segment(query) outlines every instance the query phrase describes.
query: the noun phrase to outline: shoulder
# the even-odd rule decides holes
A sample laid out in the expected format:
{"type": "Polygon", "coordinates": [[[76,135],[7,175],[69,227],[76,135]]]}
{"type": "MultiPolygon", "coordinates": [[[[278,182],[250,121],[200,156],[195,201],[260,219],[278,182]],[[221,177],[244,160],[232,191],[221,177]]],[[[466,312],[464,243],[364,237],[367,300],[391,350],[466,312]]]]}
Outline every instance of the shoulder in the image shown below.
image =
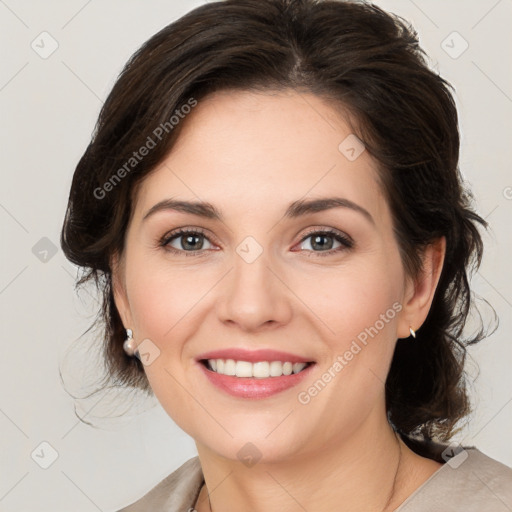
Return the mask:
{"type": "Polygon", "coordinates": [[[408,498],[395,512],[426,512],[443,510],[447,512],[464,510],[466,512],[506,512],[512,510],[512,469],[484,454],[474,447],[460,447],[456,454],[450,458],[446,457],[448,461],[408,498]]]}
{"type": "Polygon", "coordinates": [[[137,501],[119,510],[118,512],[146,512],[149,510],[156,510],[164,512],[172,512],[177,511],[184,512],[193,507],[203,483],[203,475],[199,459],[197,456],[189,460],[160,482],[137,501]]]}

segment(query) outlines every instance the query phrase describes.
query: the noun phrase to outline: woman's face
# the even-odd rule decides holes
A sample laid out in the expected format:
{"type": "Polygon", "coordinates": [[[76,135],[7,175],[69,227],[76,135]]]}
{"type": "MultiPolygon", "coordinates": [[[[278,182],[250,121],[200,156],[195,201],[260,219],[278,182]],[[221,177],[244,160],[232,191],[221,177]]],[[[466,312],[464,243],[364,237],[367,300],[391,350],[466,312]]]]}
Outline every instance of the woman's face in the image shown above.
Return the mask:
{"type": "MultiPolygon", "coordinates": [[[[342,118],[318,96],[293,92],[278,93],[220,92],[200,102],[186,120],[176,146],[158,168],[146,178],[139,191],[128,231],[114,296],[125,326],[133,330],[151,387],[167,413],[203,447],[232,460],[248,451],[267,461],[303,456],[342,441],[366,425],[378,426],[385,420],[384,385],[397,337],[408,337],[412,318],[407,318],[408,285],[394,238],[390,211],[377,180],[376,163],[353,136],[342,118]],[[215,374],[199,361],[217,350],[247,350],[250,354],[232,353],[232,359],[264,361],[259,365],[241,363],[237,371],[288,371],[274,360],[315,362],[296,376],[242,378],[215,374]],[[212,204],[221,219],[200,214],[209,211],[204,205],[193,212],[171,208],[170,201],[212,204]],[[300,205],[326,198],[339,198],[338,206],[305,208],[300,205]],[[257,350],[281,351],[290,355],[255,354],[257,350]],[[193,232],[175,235],[179,229],[193,232]]],[[[218,358],[230,359],[229,352],[218,358]]]]}

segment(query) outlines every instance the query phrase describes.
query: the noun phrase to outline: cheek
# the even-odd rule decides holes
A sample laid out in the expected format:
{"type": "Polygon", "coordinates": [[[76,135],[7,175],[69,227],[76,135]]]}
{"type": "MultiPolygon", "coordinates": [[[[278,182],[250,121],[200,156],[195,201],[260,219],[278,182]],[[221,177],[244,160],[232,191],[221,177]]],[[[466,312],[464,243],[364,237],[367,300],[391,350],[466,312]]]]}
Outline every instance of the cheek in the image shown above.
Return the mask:
{"type": "Polygon", "coordinates": [[[388,267],[384,270],[380,264],[366,261],[366,264],[348,269],[335,269],[331,272],[315,276],[308,282],[301,285],[297,283],[295,289],[299,289],[297,295],[305,298],[304,303],[312,305],[312,309],[324,324],[328,332],[340,341],[340,349],[348,341],[376,324],[378,330],[388,332],[390,325],[394,325],[398,306],[392,307],[400,298],[399,274],[395,269],[388,267]]]}
{"type": "Polygon", "coordinates": [[[185,270],[163,263],[161,258],[151,261],[147,256],[139,258],[135,257],[127,268],[127,273],[130,277],[127,281],[130,305],[133,315],[138,337],[150,338],[157,344],[163,344],[165,340],[176,338],[175,331],[180,330],[193,314],[194,308],[212,287],[215,281],[214,277],[205,272],[185,270]]]}
{"type": "Polygon", "coordinates": [[[336,402],[344,405],[344,410],[359,409],[364,401],[369,406],[382,391],[393,353],[396,339],[397,320],[402,309],[400,290],[401,284],[401,265],[382,258],[367,258],[359,264],[351,265],[349,269],[335,269],[331,272],[311,278],[309,283],[303,284],[297,293],[312,309],[317,317],[316,324],[325,335],[322,349],[325,353],[322,362],[323,370],[331,372],[325,379],[334,382],[329,387],[336,402]]]}
{"type": "Polygon", "coordinates": [[[196,274],[175,268],[171,271],[169,265],[163,265],[161,261],[150,260],[147,253],[139,256],[134,250],[131,261],[127,261],[127,287],[129,291],[129,300],[134,322],[134,334],[138,343],[150,340],[153,345],[148,344],[151,359],[149,364],[144,364],[144,370],[155,395],[165,409],[182,428],[187,428],[188,412],[190,405],[190,396],[182,389],[191,360],[185,358],[183,354],[186,347],[186,340],[192,336],[199,320],[195,316],[198,303],[211,287],[205,275],[203,279],[196,274]]]}
{"type": "Polygon", "coordinates": [[[397,317],[402,309],[400,301],[400,269],[389,267],[384,271],[380,263],[372,265],[367,261],[364,267],[345,272],[336,271],[327,276],[312,280],[298,292],[306,304],[311,304],[317,319],[316,324],[323,333],[322,364],[316,380],[301,388],[298,400],[311,417],[325,417],[324,434],[328,436],[351,431],[371,411],[383,401],[386,379],[395,346],[397,317]],[[309,302],[313,297],[317,298],[315,302],[309,302]]]}

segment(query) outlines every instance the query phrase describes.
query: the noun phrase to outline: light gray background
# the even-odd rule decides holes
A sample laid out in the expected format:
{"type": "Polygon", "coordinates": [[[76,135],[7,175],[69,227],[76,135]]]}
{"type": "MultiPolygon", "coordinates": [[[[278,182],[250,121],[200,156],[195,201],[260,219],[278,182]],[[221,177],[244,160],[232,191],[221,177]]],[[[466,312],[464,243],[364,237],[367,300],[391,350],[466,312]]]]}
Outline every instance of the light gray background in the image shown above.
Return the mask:
{"type": "MultiPolygon", "coordinates": [[[[63,390],[58,370],[73,342],[84,348],[84,362],[93,336],[80,337],[89,326],[97,305],[87,291],[78,297],[72,287],[77,268],[67,262],[60,249],[53,255],[50,247],[58,244],[72,173],[89,140],[99,110],[124,62],[148,37],[190,9],[203,3],[199,0],[32,1],[0,0],[0,29],[2,64],[0,69],[1,161],[0,217],[2,244],[0,274],[1,353],[2,357],[0,415],[0,511],[111,511],[131,502],[196,453],[193,441],[174,424],[159,405],[131,418],[101,423],[101,428],[92,428],[77,421],[71,399],[63,390]],[[58,49],[44,60],[31,46],[32,41],[40,53],[51,49],[52,40],[39,34],[46,30],[58,43],[58,49]],[[47,470],[39,466],[51,462],[52,449],[41,443],[48,442],[59,457],[47,470]]],[[[486,237],[485,261],[473,281],[475,291],[490,301],[501,319],[497,332],[469,352],[481,370],[471,392],[476,410],[468,427],[457,437],[465,444],[475,444],[488,455],[512,466],[512,392],[511,388],[512,274],[510,269],[512,201],[511,148],[512,77],[510,64],[512,1],[378,0],[377,4],[412,21],[435,68],[456,87],[462,136],[461,171],[473,186],[479,213],[491,223],[492,234],[486,237]],[[464,41],[452,32],[457,31],[470,46],[459,56],[464,41]]],[[[78,408],[89,419],[108,413],[109,398],[93,400],[78,408]]],[[[79,393],[80,365],[65,376],[79,393]]],[[[87,368],[87,377],[94,376],[94,366],[87,368]]],[[[474,364],[469,365],[470,374],[477,374],[474,364]]]]}

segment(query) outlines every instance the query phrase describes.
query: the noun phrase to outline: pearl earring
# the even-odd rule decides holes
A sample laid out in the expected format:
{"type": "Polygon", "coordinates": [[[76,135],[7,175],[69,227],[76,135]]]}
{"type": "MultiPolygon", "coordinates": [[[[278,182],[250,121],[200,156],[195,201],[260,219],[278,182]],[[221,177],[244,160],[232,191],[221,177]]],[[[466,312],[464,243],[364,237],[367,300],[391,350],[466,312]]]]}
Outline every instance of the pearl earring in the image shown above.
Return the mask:
{"type": "Polygon", "coordinates": [[[410,335],[414,338],[416,338],[416,333],[412,328],[411,326],[410,329],[410,335]]]}
{"type": "Polygon", "coordinates": [[[126,333],[127,337],[123,344],[123,347],[128,356],[132,356],[135,354],[136,350],[136,346],[135,341],[133,338],[133,331],[130,329],[126,329],[126,333]]]}

